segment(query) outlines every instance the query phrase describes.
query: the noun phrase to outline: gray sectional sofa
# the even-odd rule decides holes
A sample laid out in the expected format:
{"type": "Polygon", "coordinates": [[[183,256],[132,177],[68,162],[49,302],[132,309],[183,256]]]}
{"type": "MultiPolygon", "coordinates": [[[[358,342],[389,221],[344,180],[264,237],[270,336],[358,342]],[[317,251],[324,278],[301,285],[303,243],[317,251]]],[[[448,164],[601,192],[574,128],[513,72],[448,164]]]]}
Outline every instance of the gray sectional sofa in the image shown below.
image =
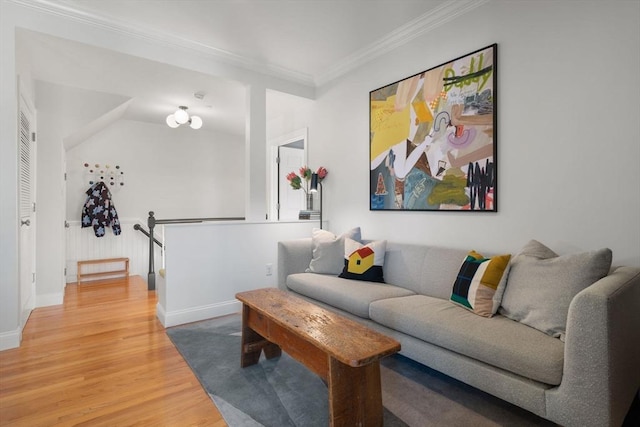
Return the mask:
{"type": "MultiPolygon", "coordinates": [[[[575,289],[576,295],[550,298],[551,314],[566,320],[566,330],[555,336],[527,325],[527,315],[504,312],[503,307],[493,317],[483,317],[450,301],[452,286],[469,251],[440,247],[387,242],[383,268],[384,284],[340,278],[331,268],[313,269],[318,250],[317,242],[307,239],[278,242],[278,282],[280,288],[366,324],[398,340],[402,346],[401,354],[414,360],[559,424],[569,426],[620,426],[640,385],[640,269],[629,267],[607,268],[604,276],[582,290],[575,289]],[[567,299],[568,308],[562,309],[562,300],[567,299]]],[[[570,279],[571,269],[552,259],[546,264],[537,262],[536,254],[528,260],[535,264],[529,275],[529,290],[519,291],[514,278],[529,271],[523,256],[512,258],[502,301],[518,299],[517,293],[522,291],[525,305],[537,298],[526,292],[537,292],[537,280],[554,282],[547,272],[557,276],[557,288],[570,279]]],[[[344,258],[333,253],[333,264],[338,259],[344,266],[344,258]]],[[[578,276],[588,268],[578,266],[578,276]]]]}

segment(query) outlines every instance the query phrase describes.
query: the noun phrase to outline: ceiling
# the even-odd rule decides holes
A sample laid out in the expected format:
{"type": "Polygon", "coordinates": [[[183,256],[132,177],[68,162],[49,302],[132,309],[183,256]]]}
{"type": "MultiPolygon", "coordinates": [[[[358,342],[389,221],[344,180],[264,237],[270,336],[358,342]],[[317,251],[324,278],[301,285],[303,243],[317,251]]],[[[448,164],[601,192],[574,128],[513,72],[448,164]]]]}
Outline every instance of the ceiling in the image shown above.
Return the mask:
{"type": "Polygon", "coordinates": [[[204,122],[203,129],[235,135],[244,135],[246,110],[246,92],[244,84],[169,65],[35,32],[20,30],[17,37],[20,53],[30,65],[32,77],[38,82],[35,104],[39,112],[50,112],[73,119],[76,127],[64,142],[67,150],[80,142],[77,138],[98,132],[119,118],[150,123],[164,123],[166,116],[182,105],[189,106],[189,113],[202,117],[204,122]],[[202,100],[193,97],[197,91],[206,94],[202,100]],[[100,119],[107,114],[112,120],[105,122],[100,119]],[[109,113],[117,109],[121,114],[115,115],[109,113]],[[117,108],[125,103],[126,109],[117,108]]]}
{"type": "MultiPolygon", "coordinates": [[[[33,0],[29,2],[8,0],[95,25],[114,29],[138,37],[147,37],[206,52],[222,61],[311,86],[321,85],[376,56],[481,4],[487,0],[108,0],[33,0]]],[[[203,117],[205,129],[241,135],[245,127],[245,89],[243,84],[116,52],[29,31],[19,31],[19,47],[32,65],[34,79],[56,86],[48,89],[54,93],[64,92],[66,88],[73,88],[75,95],[66,97],[70,111],[78,111],[78,103],[95,102],[104,104],[113,117],[159,123],[179,105],[189,105],[189,111],[203,117]],[[192,97],[197,90],[207,95],[201,100],[192,97]],[[126,103],[126,108],[114,109],[126,103]]],[[[275,107],[288,104],[280,96],[267,114],[280,114],[275,107]]],[[[62,109],[65,104],[59,102],[53,108],[62,109]]]]}
{"type": "Polygon", "coordinates": [[[398,29],[408,25],[425,15],[436,12],[453,1],[447,0],[134,0],[58,0],[57,3],[114,24],[153,34],[159,34],[208,47],[221,55],[239,59],[246,63],[269,67],[316,82],[333,67],[368,47],[376,46],[398,29]]]}

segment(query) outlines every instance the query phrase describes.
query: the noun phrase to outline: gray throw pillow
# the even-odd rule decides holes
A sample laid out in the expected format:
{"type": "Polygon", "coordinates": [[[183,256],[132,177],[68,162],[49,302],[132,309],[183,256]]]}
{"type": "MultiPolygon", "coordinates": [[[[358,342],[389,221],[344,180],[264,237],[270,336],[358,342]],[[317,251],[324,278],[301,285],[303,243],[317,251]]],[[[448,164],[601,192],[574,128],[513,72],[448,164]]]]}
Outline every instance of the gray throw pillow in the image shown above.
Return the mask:
{"type": "Polygon", "coordinates": [[[499,313],[507,317],[532,327],[564,341],[569,305],[576,294],[607,275],[610,269],[612,260],[612,251],[607,248],[589,252],[559,256],[549,248],[537,241],[531,240],[513,260],[511,266],[499,313]]]}
{"type": "Polygon", "coordinates": [[[329,231],[316,228],[312,229],[312,259],[309,266],[306,270],[306,272],[337,275],[341,273],[344,267],[344,242],[346,237],[361,242],[361,234],[360,227],[356,227],[339,236],[337,236],[329,231]]]}

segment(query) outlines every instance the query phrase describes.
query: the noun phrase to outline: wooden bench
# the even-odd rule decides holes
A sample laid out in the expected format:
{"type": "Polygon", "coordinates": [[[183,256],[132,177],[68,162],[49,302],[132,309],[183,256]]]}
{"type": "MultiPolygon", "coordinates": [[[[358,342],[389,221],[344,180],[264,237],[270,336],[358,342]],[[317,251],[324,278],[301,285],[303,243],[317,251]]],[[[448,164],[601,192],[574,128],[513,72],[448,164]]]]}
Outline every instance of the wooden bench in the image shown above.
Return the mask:
{"type": "Polygon", "coordinates": [[[400,343],[361,324],[312,304],[291,294],[275,288],[266,288],[236,294],[236,298],[243,303],[243,315],[241,362],[243,368],[257,363],[263,350],[267,359],[280,356],[282,350],[327,381],[329,394],[329,417],[331,426],[383,426],[383,413],[379,359],[400,351],[400,343]]]}
{"type": "Polygon", "coordinates": [[[77,283],[80,284],[83,279],[112,276],[120,276],[129,277],[129,257],[119,257],[117,258],[87,260],[82,260],[77,262],[77,283]],[[110,263],[123,263],[123,268],[121,269],[104,271],[87,273],[82,272],[82,266],[101,264],[108,264],[110,263]]]}

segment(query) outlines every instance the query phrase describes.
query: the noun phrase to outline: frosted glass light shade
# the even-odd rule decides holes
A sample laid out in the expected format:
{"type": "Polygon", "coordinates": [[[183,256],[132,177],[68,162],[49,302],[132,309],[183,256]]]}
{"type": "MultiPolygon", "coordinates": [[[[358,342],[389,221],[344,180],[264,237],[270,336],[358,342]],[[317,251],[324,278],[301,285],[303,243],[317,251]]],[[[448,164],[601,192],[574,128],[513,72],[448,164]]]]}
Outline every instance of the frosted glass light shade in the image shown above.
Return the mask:
{"type": "Polygon", "coordinates": [[[180,106],[178,110],[174,114],[170,114],[166,119],[167,125],[172,128],[178,128],[182,124],[187,124],[193,129],[199,129],[202,127],[203,123],[202,119],[198,116],[192,116],[191,118],[187,112],[188,107],[184,106],[180,106]]]}
{"type": "Polygon", "coordinates": [[[196,116],[191,116],[190,123],[190,127],[194,129],[199,129],[202,127],[203,123],[202,119],[200,117],[196,116]]]}
{"type": "Polygon", "coordinates": [[[167,125],[172,128],[176,128],[180,126],[180,124],[176,122],[175,118],[173,114],[171,114],[167,116],[166,121],[167,125]]]}
{"type": "Polygon", "coordinates": [[[179,124],[182,124],[187,123],[188,119],[189,121],[189,116],[187,112],[183,109],[178,109],[174,114],[175,121],[179,124]]]}

